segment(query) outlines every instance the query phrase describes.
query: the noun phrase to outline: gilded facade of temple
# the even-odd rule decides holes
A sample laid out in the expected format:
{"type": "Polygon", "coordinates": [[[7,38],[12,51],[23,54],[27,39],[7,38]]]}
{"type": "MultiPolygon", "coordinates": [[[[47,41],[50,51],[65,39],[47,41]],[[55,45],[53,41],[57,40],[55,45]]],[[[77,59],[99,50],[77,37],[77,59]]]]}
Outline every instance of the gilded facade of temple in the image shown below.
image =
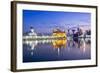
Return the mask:
{"type": "Polygon", "coordinates": [[[64,39],[67,39],[67,36],[65,31],[61,31],[60,29],[55,29],[54,31],[53,29],[53,32],[52,36],[57,37],[64,39]]]}

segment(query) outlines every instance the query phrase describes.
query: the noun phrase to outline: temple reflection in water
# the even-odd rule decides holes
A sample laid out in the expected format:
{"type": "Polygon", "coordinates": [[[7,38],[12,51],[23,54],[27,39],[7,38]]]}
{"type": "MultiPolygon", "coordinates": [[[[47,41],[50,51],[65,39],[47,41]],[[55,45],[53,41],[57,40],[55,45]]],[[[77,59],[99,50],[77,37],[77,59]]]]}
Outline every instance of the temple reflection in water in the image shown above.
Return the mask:
{"type": "Polygon", "coordinates": [[[34,33],[33,34],[34,30],[31,30],[32,33],[28,34],[31,36],[27,36],[23,37],[23,62],[32,62],[47,61],[53,61],[68,60],[75,60],[86,59],[90,59],[91,57],[91,52],[90,54],[91,43],[90,38],[83,38],[79,37],[77,38],[75,37],[71,39],[68,37],[67,36],[66,32],[64,31],[62,31],[58,29],[54,30],[53,29],[53,33],[52,36],[36,36],[38,35],[34,33]]]}
{"type": "Polygon", "coordinates": [[[82,39],[84,40],[80,39],[78,42],[71,40],[64,39],[62,40],[42,40],[28,41],[24,41],[23,48],[24,49],[23,54],[24,52],[23,59],[24,57],[23,62],[32,62],[47,61],[54,61],[59,60],[57,61],[62,60],[74,60],[85,59],[89,59],[91,58],[90,51],[91,46],[90,43],[91,43],[89,39],[84,39],[86,40],[82,39]]]}

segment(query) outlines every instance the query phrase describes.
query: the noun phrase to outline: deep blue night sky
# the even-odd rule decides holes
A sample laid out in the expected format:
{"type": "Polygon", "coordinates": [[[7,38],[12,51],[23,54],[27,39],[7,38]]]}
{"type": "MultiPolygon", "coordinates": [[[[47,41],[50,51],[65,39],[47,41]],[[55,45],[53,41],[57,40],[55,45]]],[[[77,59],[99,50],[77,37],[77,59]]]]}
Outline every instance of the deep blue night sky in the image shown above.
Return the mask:
{"type": "Polygon", "coordinates": [[[71,27],[79,25],[90,25],[91,23],[91,14],[89,13],[84,13],[80,12],[82,13],[78,12],[62,12],[58,11],[60,12],[52,11],[44,11],[30,10],[23,10],[23,31],[24,33],[29,31],[30,27],[32,26],[34,28],[36,32],[42,33],[51,32],[54,28],[59,27],[62,29],[67,30],[68,27],[71,27]]]}

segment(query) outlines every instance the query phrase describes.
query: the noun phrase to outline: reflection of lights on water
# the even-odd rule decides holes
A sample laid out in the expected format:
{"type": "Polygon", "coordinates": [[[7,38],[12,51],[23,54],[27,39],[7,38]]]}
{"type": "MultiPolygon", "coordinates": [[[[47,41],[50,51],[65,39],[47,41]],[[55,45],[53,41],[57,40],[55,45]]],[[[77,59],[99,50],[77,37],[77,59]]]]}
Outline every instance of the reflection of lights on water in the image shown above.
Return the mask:
{"type": "MultiPolygon", "coordinates": [[[[31,50],[31,55],[33,55],[33,53],[36,48],[34,47],[38,45],[38,43],[45,44],[45,43],[51,43],[52,44],[53,50],[57,51],[57,54],[59,55],[61,51],[61,49],[66,49],[66,46],[68,51],[70,51],[71,49],[78,48],[80,51],[79,52],[82,51],[84,53],[86,52],[86,50],[90,48],[90,43],[86,43],[89,42],[87,40],[81,39],[78,42],[75,42],[75,41],[70,41],[70,40],[68,40],[68,43],[66,39],[62,39],[62,40],[59,39],[59,40],[35,40],[35,41],[24,41],[25,44],[27,44],[31,46],[31,49],[30,50],[31,50]],[[68,47],[67,46],[68,46],[68,47]]],[[[52,48],[51,48],[52,49],[52,48]]]]}
{"type": "Polygon", "coordinates": [[[52,43],[54,48],[62,48],[62,47],[66,48],[66,46],[67,40],[65,39],[61,40],[53,40],[52,43]]]}
{"type": "Polygon", "coordinates": [[[24,41],[23,43],[27,44],[27,45],[31,46],[31,50],[34,50],[35,47],[38,43],[38,41],[24,41]]]}
{"type": "Polygon", "coordinates": [[[46,43],[46,40],[43,40],[42,42],[43,44],[46,43]]]}
{"type": "Polygon", "coordinates": [[[35,46],[39,43],[43,43],[43,44],[52,42],[52,40],[36,40],[34,41],[26,41],[22,42],[24,43],[31,46],[31,50],[34,50],[35,46]]]}
{"type": "Polygon", "coordinates": [[[31,51],[32,49],[31,56],[33,54],[33,50],[34,50],[36,45],[39,43],[45,44],[46,43],[52,43],[53,48],[56,49],[57,49],[58,55],[59,53],[61,48],[66,48],[66,46],[67,40],[65,39],[61,40],[41,40],[29,41],[24,41],[24,43],[31,46],[31,51]]]}
{"type": "Polygon", "coordinates": [[[66,48],[67,42],[67,40],[65,39],[61,39],[63,40],[52,40],[52,44],[54,49],[57,49],[58,56],[60,53],[60,49],[62,48],[66,48]]]}
{"type": "Polygon", "coordinates": [[[57,48],[57,52],[59,56],[60,53],[60,48],[57,48]]]}
{"type": "Polygon", "coordinates": [[[35,52],[31,51],[31,55],[35,54],[33,53],[35,52]]]}
{"type": "Polygon", "coordinates": [[[83,50],[84,54],[86,50],[85,46],[86,48],[85,42],[83,42],[83,50]]]}
{"type": "Polygon", "coordinates": [[[84,40],[79,41],[81,42],[80,47],[80,49],[84,54],[86,51],[87,50],[90,48],[90,43],[88,43],[86,42],[91,40],[88,38],[84,40]]]}

